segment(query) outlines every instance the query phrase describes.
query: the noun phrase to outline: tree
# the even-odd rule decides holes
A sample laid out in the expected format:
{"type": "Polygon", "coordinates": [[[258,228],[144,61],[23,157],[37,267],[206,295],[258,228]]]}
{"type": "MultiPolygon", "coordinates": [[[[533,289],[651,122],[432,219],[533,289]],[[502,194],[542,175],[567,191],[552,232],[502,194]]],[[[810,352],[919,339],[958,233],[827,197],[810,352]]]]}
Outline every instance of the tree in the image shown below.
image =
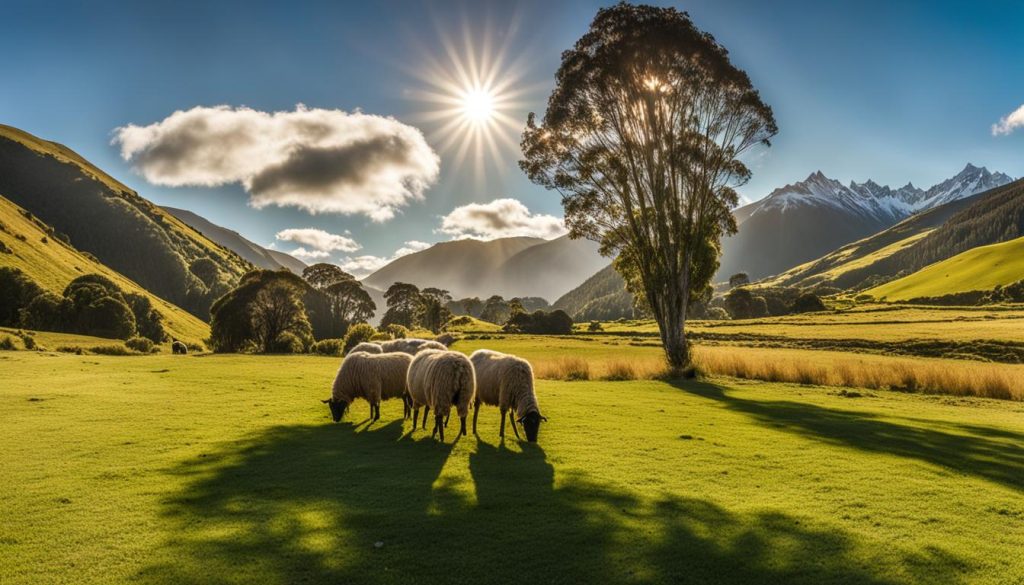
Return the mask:
{"type": "Polygon", "coordinates": [[[798,297],[793,303],[792,310],[795,313],[799,313],[825,311],[827,308],[818,296],[812,293],[805,293],[798,297]]]}
{"type": "Polygon", "coordinates": [[[213,288],[220,278],[220,272],[215,262],[207,257],[199,258],[192,262],[189,268],[190,272],[198,278],[208,288],[213,288]]]}
{"type": "Polygon", "coordinates": [[[511,317],[521,313],[526,313],[526,310],[520,298],[512,298],[508,303],[508,309],[511,317]]]}
{"type": "Polygon", "coordinates": [[[420,318],[420,322],[423,327],[437,334],[452,315],[447,305],[452,299],[448,291],[441,289],[428,287],[423,289],[420,294],[422,307],[420,318]]]}
{"type": "Polygon", "coordinates": [[[312,332],[301,300],[302,290],[288,281],[275,280],[260,289],[249,306],[252,324],[253,338],[258,348],[264,353],[268,353],[278,346],[280,340],[289,334],[303,341],[311,340],[312,332]]]}
{"type": "Polygon", "coordinates": [[[479,316],[481,310],[484,304],[478,297],[468,297],[462,299],[457,302],[461,307],[465,314],[475,317],[479,316]]]}
{"type": "Polygon", "coordinates": [[[643,297],[658,325],[668,364],[675,368],[687,366],[690,358],[684,328],[690,297],[705,290],[718,267],[721,236],[737,229],[730,210],[739,202],[735,187],[749,180],[751,172],[738,158],[757,143],[767,145],[777,129],[771,109],[764,104],[745,73],[731,64],[725,48],[694,26],[686,13],[672,9],[623,4],[600,10],[587,33],[563,57],[542,123],[530,113],[522,142],[524,158],[519,164],[531,180],[561,194],[570,237],[597,240],[604,255],[618,255],[616,266],[634,293],[643,297]]]}
{"type": "Polygon", "coordinates": [[[507,322],[510,314],[508,303],[500,295],[492,295],[485,303],[479,317],[482,320],[497,324],[503,324],[507,322]]]}
{"type": "Polygon", "coordinates": [[[335,317],[342,325],[340,335],[343,336],[350,326],[355,323],[365,322],[372,318],[376,310],[376,305],[370,296],[360,283],[353,278],[348,278],[337,281],[329,285],[324,291],[332,306],[332,310],[335,317]]]}
{"type": "Polygon", "coordinates": [[[315,289],[323,291],[334,284],[346,280],[354,280],[354,276],[346,272],[336,265],[325,263],[316,263],[303,269],[302,278],[307,282],[315,289]]]}
{"type": "Polygon", "coordinates": [[[396,282],[389,287],[384,296],[388,308],[381,322],[382,327],[394,323],[410,328],[415,328],[418,324],[422,313],[423,305],[419,289],[414,285],[406,283],[396,282]]]}
{"type": "Polygon", "coordinates": [[[0,267],[0,325],[11,326],[17,326],[20,319],[19,312],[30,304],[32,300],[42,293],[42,289],[29,277],[21,270],[16,267],[0,267]]]}
{"type": "Polygon", "coordinates": [[[748,274],[743,272],[742,272],[731,275],[728,282],[730,289],[749,284],[750,280],[748,274]]]}

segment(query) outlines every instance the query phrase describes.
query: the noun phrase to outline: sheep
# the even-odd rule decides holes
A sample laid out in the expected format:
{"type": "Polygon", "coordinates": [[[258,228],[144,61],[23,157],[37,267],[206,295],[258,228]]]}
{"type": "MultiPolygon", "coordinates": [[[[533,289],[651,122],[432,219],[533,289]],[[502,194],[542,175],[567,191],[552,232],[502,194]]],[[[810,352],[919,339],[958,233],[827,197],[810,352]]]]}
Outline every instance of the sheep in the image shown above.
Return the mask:
{"type": "Polygon", "coordinates": [[[407,385],[413,409],[413,431],[416,428],[420,406],[424,406],[423,426],[424,430],[428,414],[432,408],[436,417],[432,437],[440,433],[440,440],[444,442],[444,426],[446,417],[454,406],[461,420],[460,435],[466,435],[466,417],[475,393],[475,375],[472,363],[463,353],[444,350],[428,349],[420,352],[413,359],[408,371],[407,385]]]}
{"type": "Polygon", "coordinates": [[[536,442],[541,421],[548,421],[540,412],[534,388],[533,372],[529,362],[516,356],[485,349],[474,351],[470,357],[476,375],[477,391],[474,401],[473,430],[477,434],[477,419],[481,403],[500,407],[501,417],[500,437],[504,437],[506,411],[516,438],[520,438],[516,426],[517,419],[524,429],[528,442],[536,442]]]}
{"type": "Polygon", "coordinates": [[[188,353],[188,349],[185,343],[177,340],[174,340],[171,345],[172,353],[185,355],[188,353]]]}
{"type": "Polygon", "coordinates": [[[339,422],[349,405],[357,398],[364,398],[370,405],[370,417],[373,422],[380,418],[380,403],[383,399],[402,398],[404,407],[402,416],[407,419],[411,412],[406,383],[407,372],[412,358],[404,353],[384,354],[373,354],[362,352],[352,353],[343,360],[333,384],[331,398],[321,401],[329,406],[334,422],[339,422]]]}
{"type": "Polygon", "coordinates": [[[399,352],[415,355],[421,350],[428,349],[447,350],[446,346],[436,341],[413,338],[406,339],[398,339],[382,342],[381,347],[384,353],[399,352]]]}
{"type": "Polygon", "coordinates": [[[347,352],[350,354],[358,352],[363,352],[373,354],[379,354],[384,353],[380,344],[372,342],[360,342],[347,352]]]}

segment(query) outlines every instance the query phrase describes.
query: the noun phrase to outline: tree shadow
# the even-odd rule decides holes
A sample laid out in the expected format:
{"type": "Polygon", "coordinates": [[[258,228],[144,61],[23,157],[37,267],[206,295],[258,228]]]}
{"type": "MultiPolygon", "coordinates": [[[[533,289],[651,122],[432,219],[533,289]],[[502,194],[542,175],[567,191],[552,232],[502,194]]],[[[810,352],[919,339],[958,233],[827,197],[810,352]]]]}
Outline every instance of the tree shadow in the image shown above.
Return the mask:
{"type": "MultiPolygon", "coordinates": [[[[396,421],[358,432],[352,424],[278,426],[179,465],[170,472],[186,479],[186,489],[164,502],[164,514],[174,528],[173,535],[136,579],[144,583],[505,583],[847,583],[871,585],[892,583],[882,569],[866,568],[850,560],[865,553],[851,537],[832,526],[804,527],[798,519],[781,513],[734,513],[706,500],[668,495],[657,499],[643,498],[621,485],[600,484],[586,475],[558,473],[541,447],[525,444],[513,449],[477,441],[468,458],[468,472],[442,472],[453,449],[419,434],[413,437],[396,421]]],[[[465,465],[458,457],[451,464],[465,465]]]]}
{"type": "Polygon", "coordinates": [[[1020,437],[1017,433],[969,425],[956,425],[952,427],[961,432],[948,432],[922,426],[908,426],[884,420],[871,413],[833,409],[801,402],[746,400],[729,394],[723,387],[708,382],[686,381],[672,384],[686,392],[721,402],[729,409],[746,414],[759,421],[818,440],[872,452],[886,453],[915,459],[947,468],[958,473],[973,475],[1018,490],[1024,490],[1024,446],[1000,439],[1020,437]],[[962,434],[970,431],[974,436],[962,434]]]}

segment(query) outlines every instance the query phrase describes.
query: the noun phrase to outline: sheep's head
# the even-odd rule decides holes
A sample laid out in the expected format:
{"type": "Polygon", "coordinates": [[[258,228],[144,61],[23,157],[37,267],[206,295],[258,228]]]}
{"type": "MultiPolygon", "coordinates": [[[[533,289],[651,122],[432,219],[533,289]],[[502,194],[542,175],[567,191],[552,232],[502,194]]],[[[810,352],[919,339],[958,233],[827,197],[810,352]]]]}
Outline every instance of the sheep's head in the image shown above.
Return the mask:
{"type": "Polygon", "coordinates": [[[541,422],[547,422],[547,418],[543,416],[537,411],[532,411],[517,420],[523,427],[528,441],[532,443],[537,442],[540,425],[541,422]]]}
{"type": "Polygon", "coordinates": [[[328,404],[334,422],[339,422],[348,406],[350,404],[343,400],[325,399],[327,400],[322,400],[322,403],[328,404]]]}

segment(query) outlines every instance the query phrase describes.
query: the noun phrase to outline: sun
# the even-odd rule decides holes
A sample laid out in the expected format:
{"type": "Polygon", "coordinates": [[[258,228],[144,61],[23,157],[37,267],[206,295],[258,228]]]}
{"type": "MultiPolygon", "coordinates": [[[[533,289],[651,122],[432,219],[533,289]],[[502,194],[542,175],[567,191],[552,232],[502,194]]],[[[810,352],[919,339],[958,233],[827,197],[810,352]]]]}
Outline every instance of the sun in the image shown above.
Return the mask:
{"type": "Polygon", "coordinates": [[[413,116],[448,163],[456,168],[471,164],[476,180],[485,179],[492,171],[507,172],[509,160],[515,160],[518,155],[518,139],[525,124],[526,113],[534,101],[529,98],[538,91],[538,84],[529,85],[525,81],[530,55],[528,50],[515,51],[516,59],[509,59],[512,34],[506,31],[502,34],[487,33],[486,29],[476,37],[465,29],[462,34],[447,34],[438,29],[440,52],[424,47],[415,67],[406,68],[420,83],[405,94],[418,104],[413,116]],[[494,42],[498,38],[504,39],[502,44],[494,42]]]}
{"type": "Polygon", "coordinates": [[[486,89],[478,88],[466,89],[461,96],[462,106],[462,115],[473,124],[485,124],[494,120],[494,105],[495,99],[491,92],[486,89]]]}

